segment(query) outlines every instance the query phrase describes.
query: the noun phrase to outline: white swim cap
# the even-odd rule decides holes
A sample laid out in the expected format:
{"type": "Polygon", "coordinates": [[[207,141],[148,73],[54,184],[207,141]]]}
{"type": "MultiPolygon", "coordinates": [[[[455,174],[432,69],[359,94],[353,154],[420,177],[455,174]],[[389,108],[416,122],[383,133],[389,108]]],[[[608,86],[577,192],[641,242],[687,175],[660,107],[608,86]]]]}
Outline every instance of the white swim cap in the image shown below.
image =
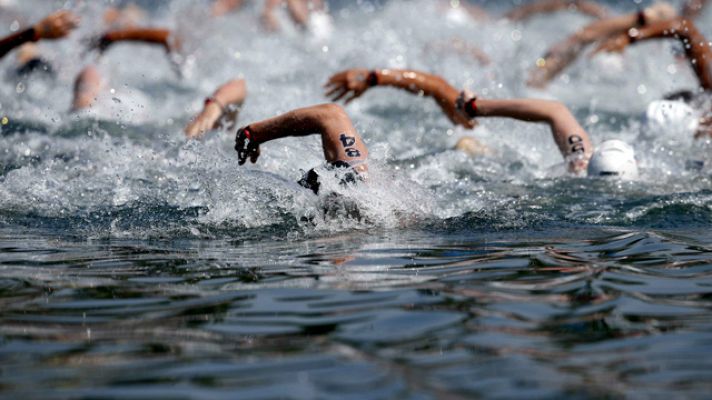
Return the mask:
{"type": "Polygon", "coordinates": [[[692,107],[681,101],[659,100],[649,104],[645,116],[645,122],[644,133],[648,135],[660,136],[663,135],[676,135],[696,132],[699,125],[699,118],[692,107]]]}
{"type": "Polygon", "coordinates": [[[626,143],[620,140],[609,140],[602,143],[596,150],[590,160],[588,166],[588,176],[593,177],[608,177],[624,179],[636,179],[638,176],[638,169],[634,151],[632,147],[626,143]]]}

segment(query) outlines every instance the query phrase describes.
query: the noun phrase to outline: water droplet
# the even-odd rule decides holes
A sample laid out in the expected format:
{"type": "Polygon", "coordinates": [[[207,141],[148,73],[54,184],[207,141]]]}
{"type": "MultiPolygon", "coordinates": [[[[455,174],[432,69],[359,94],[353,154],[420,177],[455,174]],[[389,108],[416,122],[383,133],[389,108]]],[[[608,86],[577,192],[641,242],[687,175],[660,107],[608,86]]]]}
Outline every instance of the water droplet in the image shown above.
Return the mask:
{"type": "Polygon", "coordinates": [[[9,119],[5,116],[0,120],[0,123],[3,125],[7,125],[9,123],[9,119]]]}
{"type": "Polygon", "coordinates": [[[512,31],[510,35],[511,40],[516,42],[521,40],[522,38],[522,36],[521,31],[515,29],[515,30],[512,31]]]}
{"type": "Polygon", "coordinates": [[[647,88],[644,84],[640,84],[637,88],[637,90],[638,94],[642,95],[646,93],[647,93],[647,88]]]}
{"type": "Polygon", "coordinates": [[[19,94],[23,93],[25,90],[25,86],[23,82],[19,82],[16,87],[16,92],[19,94]]]}
{"type": "Polygon", "coordinates": [[[11,23],[10,28],[11,32],[16,32],[19,28],[20,26],[19,21],[15,20],[11,23]]]}

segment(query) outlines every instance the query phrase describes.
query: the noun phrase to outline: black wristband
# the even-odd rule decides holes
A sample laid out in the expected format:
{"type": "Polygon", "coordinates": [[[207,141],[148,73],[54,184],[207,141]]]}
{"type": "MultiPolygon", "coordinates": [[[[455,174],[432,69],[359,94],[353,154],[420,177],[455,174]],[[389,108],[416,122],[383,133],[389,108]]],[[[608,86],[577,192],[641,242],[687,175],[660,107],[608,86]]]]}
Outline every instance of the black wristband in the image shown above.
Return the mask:
{"type": "Polygon", "coordinates": [[[477,117],[478,111],[477,105],[476,103],[477,97],[473,97],[465,102],[464,106],[464,110],[469,117],[473,118],[477,117]]]}
{"type": "Polygon", "coordinates": [[[378,84],[378,76],[376,71],[375,70],[371,70],[368,75],[366,81],[368,86],[370,87],[377,86],[378,84]]]}
{"type": "Polygon", "coordinates": [[[637,25],[638,27],[642,27],[647,25],[647,22],[644,9],[642,9],[638,11],[637,16],[637,25]]]}

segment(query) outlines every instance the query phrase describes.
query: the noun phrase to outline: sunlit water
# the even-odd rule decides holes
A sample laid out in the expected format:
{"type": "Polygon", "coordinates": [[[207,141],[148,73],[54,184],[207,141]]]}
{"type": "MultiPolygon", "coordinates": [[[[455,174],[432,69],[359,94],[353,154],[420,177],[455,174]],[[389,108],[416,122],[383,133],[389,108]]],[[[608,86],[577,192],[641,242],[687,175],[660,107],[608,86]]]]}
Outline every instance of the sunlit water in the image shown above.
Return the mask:
{"type": "MultiPolygon", "coordinates": [[[[589,20],[573,13],[561,13],[522,24],[469,22],[443,12],[430,1],[400,1],[377,7],[347,3],[333,6],[333,33],[328,39],[295,31],[284,20],[284,35],[261,35],[254,5],[243,13],[205,22],[205,10],[192,1],[175,1],[151,11],[156,25],[172,27],[182,34],[181,79],[159,49],[118,45],[100,59],[83,51],[86,39],[100,32],[98,1],[82,5],[83,25],[68,41],[40,45],[59,71],[56,80],[5,78],[0,85],[0,116],[9,118],[0,130],[0,394],[9,398],[429,398],[514,397],[705,398],[712,389],[712,244],[711,144],[676,126],[656,135],[646,130],[642,117],[647,104],[668,92],[696,85],[688,66],[671,55],[672,43],[643,44],[616,57],[583,58],[545,91],[526,89],[522,83],[530,67],[549,45],[589,20]],[[302,106],[324,102],[321,86],[333,72],[355,66],[416,68],[441,74],[454,84],[491,97],[531,96],[557,98],[569,105],[597,143],[615,136],[635,145],[643,177],[637,182],[605,182],[567,176],[547,127],[490,119],[472,133],[450,125],[432,101],[389,89],[374,89],[346,108],[371,151],[371,180],[357,190],[326,181],[325,185],[359,205],[360,220],[340,211],[324,212],[330,201],[295,185],[302,172],[323,162],[317,138],[291,139],[265,144],[258,164],[238,168],[232,145],[233,130],[216,132],[203,141],[186,142],[181,128],[216,86],[233,77],[245,77],[250,94],[239,118],[242,124],[302,106]],[[106,81],[105,97],[92,115],[68,114],[74,75],[95,60],[106,81]],[[448,149],[465,134],[472,134],[491,147],[493,155],[475,160],[448,149]],[[443,46],[456,37],[482,48],[494,61],[489,67],[443,46]]],[[[33,21],[63,3],[20,2],[19,13],[33,21]]],[[[0,63],[3,73],[14,66],[12,54],[0,63]]],[[[706,13],[699,22],[707,35],[711,15],[706,13]]],[[[3,35],[11,30],[6,14],[1,19],[3,35]]],[[[489,2],[496,13],[505,4],[489,2]]]]}

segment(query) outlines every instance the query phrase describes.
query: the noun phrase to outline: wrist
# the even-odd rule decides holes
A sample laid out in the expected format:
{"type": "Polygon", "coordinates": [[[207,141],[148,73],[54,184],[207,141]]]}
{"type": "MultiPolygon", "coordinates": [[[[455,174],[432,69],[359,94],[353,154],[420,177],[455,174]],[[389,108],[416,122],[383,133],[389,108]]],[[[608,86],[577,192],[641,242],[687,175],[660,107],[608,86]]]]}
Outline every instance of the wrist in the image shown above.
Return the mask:
{"type": "Polygon", "coordinates": [[[639,27],[643,27],[647,25],[647,18],[646,13],[647,9],[640,9],[637,14],[636,19],[636,26],[639,27]]]}
{"type": "Polygon", "coordinates": [[[369,87],[373,87],[378,85],[379,83],[379,78],[380,78],[378,73],[377,70],[370,70],[368,74],[366,80],[366,82],[369,87]]]}
{"type": "Polygon", "coordinates": [[[27,37],[29,41],[36,42],[42,39],[41,32],[41,30],[36,28],[36,26],[34,26],[29,28],[22,33],[22,36],[27,37]]]}
{"type": "Polygon", "coordinates": [[[217,111],[219,115],[221,115],[225,114],[227,110],[226,109],[225,105],[213,96],[209,97],[207,97],[204,101],[204,109],[209,110],[207,109],[212,109],[217,111]]]}

